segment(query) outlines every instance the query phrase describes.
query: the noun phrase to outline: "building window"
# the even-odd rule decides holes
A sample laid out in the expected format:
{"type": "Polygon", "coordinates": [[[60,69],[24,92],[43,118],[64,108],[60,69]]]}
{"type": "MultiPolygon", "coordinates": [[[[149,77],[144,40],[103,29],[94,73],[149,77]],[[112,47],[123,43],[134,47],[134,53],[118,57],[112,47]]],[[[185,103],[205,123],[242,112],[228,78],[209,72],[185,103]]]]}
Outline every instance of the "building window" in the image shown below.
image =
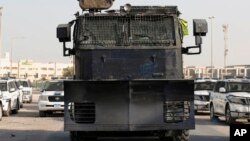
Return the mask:
{"type": "Polygon", "coordinates": [[[241,68],[240,73],[244,73],[245,71],[246,70],[242,69],[241,68]]]}
{"type": "Polygon", "coordinates": [[[47,70],[47,68],[41,68],[41,70],[47,70]]]}
{"type": "Polygon", "coordinates": [[[50,71],[54,70],[54,68],[50,68],[47,70],[52,70],[50,71]]]}
{"type": "Polygon", "coordinates": [[[40,76],[44,77],[47,77],[47,74],[43,74],[40,76]]]}

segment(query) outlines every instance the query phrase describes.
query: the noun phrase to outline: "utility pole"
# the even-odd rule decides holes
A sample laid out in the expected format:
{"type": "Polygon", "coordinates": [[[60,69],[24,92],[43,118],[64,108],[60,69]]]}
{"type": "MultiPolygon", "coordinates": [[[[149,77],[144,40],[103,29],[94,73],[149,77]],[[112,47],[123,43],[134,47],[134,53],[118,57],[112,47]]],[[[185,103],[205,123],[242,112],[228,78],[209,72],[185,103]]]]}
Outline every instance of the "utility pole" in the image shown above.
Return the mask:
{"type": "Polygon", "coordinates": [[[227,75],[227,69],[226,71],[227,61],[228,47],[228,28],[229,28],[228,24],[223,24],[222,27],[223,27],[224,37],[224,67],[225,75],[227,75]]]}
{"type": "Polygon", "coordinates": [[[10,51],[10,75],[12,75],[12,70],[13,56],[13,51],[14,41],[17,39],[24,39],[26,38],[22,36],[18,36],[16,37],[12,37],[11,40],[11,44],[10,48],[11,46],[10,51]]]}
{"type": "Polygon", "coordinates": [[[211,17],[207,17],[210,19],[211,23],[211,77],[209,78],[213,78],[213,19],[216,17],[212,16],[211,17]]]}

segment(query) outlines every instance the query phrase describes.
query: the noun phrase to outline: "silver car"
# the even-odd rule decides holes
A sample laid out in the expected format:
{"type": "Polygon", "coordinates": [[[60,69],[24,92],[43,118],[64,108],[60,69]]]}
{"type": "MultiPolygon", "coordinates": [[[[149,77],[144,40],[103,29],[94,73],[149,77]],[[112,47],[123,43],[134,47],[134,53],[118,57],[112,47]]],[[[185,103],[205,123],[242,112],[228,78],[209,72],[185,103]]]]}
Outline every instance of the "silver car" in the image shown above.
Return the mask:
{"type": "Polygon", "coordinates": [[[195,113],[198,113],[198,111],[209,111],[209,106],[210,94],[213,89],[216,82],[216,80],[208,79],[203,79],[201,80],[196,80],[194,86],[194,101],[195,109],[195,113]]]}
{"type": "Polygon", "coordinates": [[[40,117],[45,117],[49,111],[51,114],[52,112],[59,111],[63,112],[64,110],[64,94],[63,81],[61,80],[52,80],[46,82],[42,91],[42,93],[39,97],[38,103],[39,113],[40,117]]]}
{"type": "Polygon", "coordinates": [[[22,86],[23,98],[23,102],[31,103],[32,101],[32,97],[33,95],[31,83],[29,80],[25,79],[19,79],[20,85],[22,86]]]}
{"type": "Polygon", "coordinates": [[[211,94],[210,103],[210,116],[211,120],[218,118],[220,116],[224,116],[225,118],[226,123],[229,124],[233,123],[238,119],[247,119],[249,123],[250,121],[250,81],[248,80],[225,80],[221,81],[218,81],[215,86],[213,93],[211,94]]]}
{"type": "Polygon", "coordinates": [[[14,114],[18,113],[18,111],[20,107],[20,101],[19,99],[20,95],[18,89],[14,80],[0,80],[0,89],[2,94],[2,98],[3,114],[6,116],[10,116],[11,113],[14,114]]]}

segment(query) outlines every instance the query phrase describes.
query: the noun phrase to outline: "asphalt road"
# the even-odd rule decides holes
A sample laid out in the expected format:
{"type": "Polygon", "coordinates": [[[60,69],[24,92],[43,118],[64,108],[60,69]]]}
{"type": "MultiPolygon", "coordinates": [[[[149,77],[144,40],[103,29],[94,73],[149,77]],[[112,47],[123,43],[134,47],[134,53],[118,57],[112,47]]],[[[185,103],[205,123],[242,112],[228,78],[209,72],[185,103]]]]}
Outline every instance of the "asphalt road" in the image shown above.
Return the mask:
{"type": "MultiPolygon", "coordinates": [[[[3,119],[0,123],[0,141],[70,141],[69,137],[69,133],[63,131],[63,114],[59,114],[51,115],[51,117],[40,118],[38,114],[37,100],[39,95],[34,93],[33,98],[33,103],[29,104],[24,104],[24,108],[21,109],[18,114],[7,117],[3,117],[3,119]]],[[[196,116],[196,129],[191,131],[190,141],[229,141],[229,126],[224,123],[224,119],[217,121],[211,122],[209,119],[209,113],[201,113],[196,116]]],[[[134,141],[146,141],[144,140],[153,141],[157,141],[157,138],[105,138],[99,140],[116,140],[123,141],[127,140],[134,141]]]]}

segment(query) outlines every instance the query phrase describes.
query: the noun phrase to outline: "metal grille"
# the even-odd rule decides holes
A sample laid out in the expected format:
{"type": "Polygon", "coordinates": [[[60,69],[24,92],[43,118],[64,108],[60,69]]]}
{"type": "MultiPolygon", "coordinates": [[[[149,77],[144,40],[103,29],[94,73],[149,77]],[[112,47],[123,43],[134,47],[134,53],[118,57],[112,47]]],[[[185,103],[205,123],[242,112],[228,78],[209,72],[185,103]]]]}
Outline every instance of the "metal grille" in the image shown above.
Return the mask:
{"type": "Polygon", "coordinates": [[[204,96],[196,95],[194,96],[195,100],[204,101],[209,101],[210,100],[210,96],[204,96]]]}
{"type": "Polygon", "coordinates": [[[48,98],[50,102],[63,102],[64,100],[64,96],[49,96],[48,98]]]}
{"type": "Polygon", "coordinates": [[[75,121],[77,123],[94,123],[95,121],[95,104],[90,102],[85,102],[83,103],[74,103],[70,104],[70,112],[69,110],[71,117],[71,119],[75,121]]]}
{"type": "Polygon", "coordinates": [[[190,102],[186,101],[166,101],[164,104],[164,122],[168,123],[173,122],[171,123],[181,122],[189,118],[190,114],[190,102]]]}
{"type": "Polygon", "coordinates": [[[105,16],[87,16],[86,17],[82,16],[80,19],[80,34],[79,36],[80,44],[86,45],[111,46],[122,46],[135,45],[139,46],[146,45],[162,45],[167,46],[175,44],[175,29],[173,17],[162,15],[140,16],[142,15],[130,16],[105,16]]]}

